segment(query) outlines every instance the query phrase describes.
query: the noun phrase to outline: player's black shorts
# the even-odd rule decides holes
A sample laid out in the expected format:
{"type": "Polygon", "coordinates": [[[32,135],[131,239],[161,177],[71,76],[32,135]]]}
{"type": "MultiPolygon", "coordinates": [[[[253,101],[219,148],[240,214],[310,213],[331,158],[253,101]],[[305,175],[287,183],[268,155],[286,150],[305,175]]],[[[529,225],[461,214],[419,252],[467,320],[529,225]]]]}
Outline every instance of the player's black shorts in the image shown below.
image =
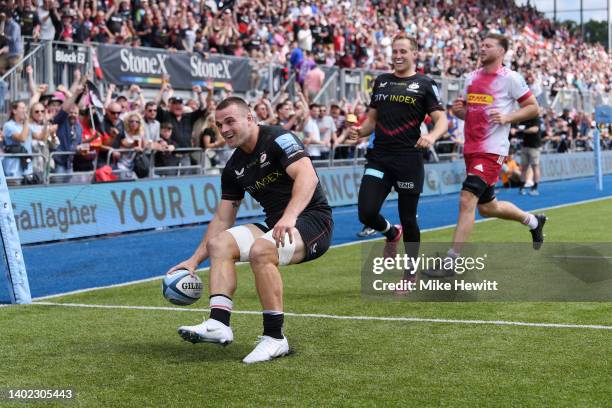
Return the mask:
{"type": "Polygon", "coordinates": [[[390,187],[393,186],[398,193],[419,194],[423,192],[424,178],[424,162],[423,153],[420,151],[396,153],[380,153],[374,149],[367,153],[367,162],[365,169],[364,176],[368,175],[377,178],[390,187]]]}
{"type": "MultiPolygon", "coordinates": [[[[302,212],[298,217],[296,223],[296,228],[299,232],[305,246],[306,253],[304,258],[300,263],[313,260],[324,254],[329,248],[331,244],[334,224],[331,211],[326,209],[312,209],[302,212]]],[[[267,227],[265,224],[258,223],[254,224],[264,232],[268,232],[272,227],[267,227]]]]}

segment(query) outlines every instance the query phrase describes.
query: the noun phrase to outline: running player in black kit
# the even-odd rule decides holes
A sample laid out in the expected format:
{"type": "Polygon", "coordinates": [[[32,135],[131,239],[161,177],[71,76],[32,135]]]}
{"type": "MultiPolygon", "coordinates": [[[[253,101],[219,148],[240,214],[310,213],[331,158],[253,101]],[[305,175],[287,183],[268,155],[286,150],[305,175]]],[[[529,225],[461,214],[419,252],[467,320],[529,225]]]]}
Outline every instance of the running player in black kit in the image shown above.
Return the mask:
{"type": "MultiPolygon", "coordinates": [[[[423,149],[428,149],[447,131],[448,125],[435,82],[431,79],[415,72],[415,62],[418,50],[416,40],[400,33],[393,39],[392,52],[394,73],[378,75],[374,83],[368,116],[362,126],[352,128],[351,133],[352,138],[368,137],[374,130],[375,136],[373,147],[367,154],[367,162],[359,193],[358,206],[360,221],[367,226],[381,232],[386,236],[385,257],[395,257],[398,243],[402,235],[404,242],[420,242],[420,232],[417,220],[417,205],[424,181],[423,149]],[[380,213],[381,206],[393,186],[398,193],[398,207],[401,225],[391,225],[380,213]],[[420,126],[427,114],[431,117],[435,125],[433,131],[421,137],[420,126]]],[[[410,246],[408,256],[417,256],[418,246],[410,246]]]]}
{"type": "Polygon", "coordinates": [[[249,261],[254,274],[256,287],[263,309],[263,335],[254,350],[243,359],[244,363],[255,363],[286,355],[289,351],[288,343],[282,331],[283,321],[283,286],[278,266],[310,261],[326,253],[331,241],[333,225],[332,214],[313,166],[300,141],[296,136],[279,126],[258,126],[255,117],[244,100],[232,96],[219,103],[215,115],[217,125],[228,146],[235,149],[222,174],[222,197],[218,208],[202,241],[191,258],[173,267],[169,272],[184,268],[193,272],[202,261],[210,257],[210,318],[199,325],[179,327],[179,333],[184,339],[194,343],[209,342],[226,345],[234,341],[229,322],[233,304],[231,300],[237,285],[235,261],[249,261]],[[260,203],[266,215],[265,224],[249,224],[233,227],[239,207],[246,191],[260,203]]]}

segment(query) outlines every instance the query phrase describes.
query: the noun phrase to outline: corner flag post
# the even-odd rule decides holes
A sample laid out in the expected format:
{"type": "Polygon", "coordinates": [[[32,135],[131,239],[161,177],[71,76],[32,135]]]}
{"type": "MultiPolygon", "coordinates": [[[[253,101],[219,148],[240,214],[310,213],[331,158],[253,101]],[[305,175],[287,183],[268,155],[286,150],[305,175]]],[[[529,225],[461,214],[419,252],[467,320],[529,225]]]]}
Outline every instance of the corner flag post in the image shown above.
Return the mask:
{"type": "Polygon", "coordinates": [[[599,192],[603,190],[603,167],[600,142],[600,134],[598,125],[602,124],[605,125],[612,123],[612,106],[608,105],[601,105],[596,107],[595,112],[595,128],[593,134],[593,146],[595,162],[595,174],[596,188],[599,192]]]}
{"type": "Polygon", "coordinates": [[[2,165],[0,165],[0,233],[5,264],[5,268],[8,287],[12,303],[23,304],[28,304],[32,302],[30,291],[21,245],[14,217],[13,210],[5,175],[2,165]]]}
{"type": "Polygon", "coordinates": [[[595,176],[596,188],[599,192],[603,190],[603,178],[602,163],[600,141],[600,133],[598,127],[596,126],[593,133],[593,145],[595,164],[595,176]]]}

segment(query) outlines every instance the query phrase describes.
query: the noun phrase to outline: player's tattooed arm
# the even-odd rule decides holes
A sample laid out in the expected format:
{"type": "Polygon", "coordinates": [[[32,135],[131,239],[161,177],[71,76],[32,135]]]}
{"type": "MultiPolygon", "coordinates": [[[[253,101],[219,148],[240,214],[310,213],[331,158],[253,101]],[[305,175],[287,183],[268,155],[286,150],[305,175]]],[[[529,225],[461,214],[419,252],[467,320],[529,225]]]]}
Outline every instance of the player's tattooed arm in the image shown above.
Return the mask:
{"type": "Polygon", "coordinates": [[[236,209],[240,207],[241,201],[239,200],[235,200],[237,201],[232,201],[232,207],[236,209]]]}

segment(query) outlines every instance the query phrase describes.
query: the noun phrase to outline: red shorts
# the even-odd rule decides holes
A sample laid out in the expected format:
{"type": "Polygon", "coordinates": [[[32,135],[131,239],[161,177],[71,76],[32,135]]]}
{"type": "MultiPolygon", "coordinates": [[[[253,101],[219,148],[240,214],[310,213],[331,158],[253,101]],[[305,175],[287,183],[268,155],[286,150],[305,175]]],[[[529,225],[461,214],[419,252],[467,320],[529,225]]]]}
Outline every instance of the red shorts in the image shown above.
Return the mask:
{"type": "Polygon", "coordinates": [[[476,175],[482,179],[490,186],[494,185],[498,180],[505,158],[505,156],[489,153],[469,153],[464,155],[464,159],[466,164],[466,171],[467,175],[476,175]]]}

